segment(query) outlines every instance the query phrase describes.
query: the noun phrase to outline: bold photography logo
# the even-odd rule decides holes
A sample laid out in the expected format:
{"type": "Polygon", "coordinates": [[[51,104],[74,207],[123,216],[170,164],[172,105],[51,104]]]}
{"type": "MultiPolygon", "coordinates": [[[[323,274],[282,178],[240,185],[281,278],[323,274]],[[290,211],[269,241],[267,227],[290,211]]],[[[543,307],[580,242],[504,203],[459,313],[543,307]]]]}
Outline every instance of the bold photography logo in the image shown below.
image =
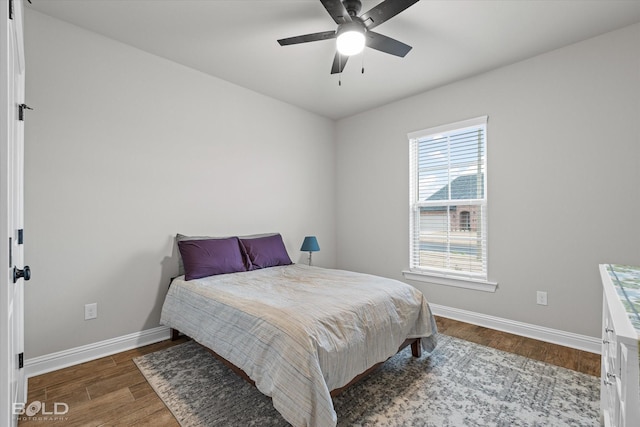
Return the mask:
{"type": "Polygon", "coordinates": [[[69,405],[63,402],[53,402],[53,408],[47,406],[46,402],[36,401],[32,401],[28,406],[23,403],[13,403],[13,413],[26,419],[36,417],[39,419],[44,419],[48,420],[53,419],[62,419],[62,416],[69,412],[69,405]]]}

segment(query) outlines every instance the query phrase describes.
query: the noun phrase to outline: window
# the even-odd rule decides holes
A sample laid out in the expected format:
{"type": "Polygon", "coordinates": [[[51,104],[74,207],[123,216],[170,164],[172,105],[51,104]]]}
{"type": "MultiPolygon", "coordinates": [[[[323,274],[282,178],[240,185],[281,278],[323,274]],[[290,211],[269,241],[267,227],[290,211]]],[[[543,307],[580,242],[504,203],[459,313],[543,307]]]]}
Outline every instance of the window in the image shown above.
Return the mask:
{"type": "Polygon", "coordinates": [[[471,231],[471,215],[469,211],[463,211],[460,213],[459,230],[464,231],[471,231]]]}
{"type": "Polygon", "coordinates": [[[470,281],[487,282],[487,220],[486,163],[486,130],[487,116],[420,131],[409,134],[410,148],[410,272],[470,281]]]}

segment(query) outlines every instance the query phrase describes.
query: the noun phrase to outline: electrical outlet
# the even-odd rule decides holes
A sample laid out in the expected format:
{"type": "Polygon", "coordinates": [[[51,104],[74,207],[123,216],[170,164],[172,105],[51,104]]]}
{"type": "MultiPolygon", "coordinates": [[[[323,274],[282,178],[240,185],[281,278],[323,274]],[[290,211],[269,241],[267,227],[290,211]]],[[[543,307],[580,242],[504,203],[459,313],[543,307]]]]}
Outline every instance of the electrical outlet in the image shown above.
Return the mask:
{"type": "Polygon", "coordinates": [[[93,303],[89,304],[85,304],[85,320],[88,320],[97,318],[97,303],[93,303]]]}
{"type": "Polygon", "coordinates": [[[537,294],[536,301],[538,305],[547,305],[547,292],[543,291],[537,291],[537,294]]]}

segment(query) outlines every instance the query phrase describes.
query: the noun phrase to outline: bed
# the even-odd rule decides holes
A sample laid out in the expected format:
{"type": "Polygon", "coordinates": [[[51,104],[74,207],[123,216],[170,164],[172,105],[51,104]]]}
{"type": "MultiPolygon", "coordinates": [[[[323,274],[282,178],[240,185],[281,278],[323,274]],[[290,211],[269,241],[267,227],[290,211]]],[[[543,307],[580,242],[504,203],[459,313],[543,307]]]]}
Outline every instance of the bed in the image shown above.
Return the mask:
{"type": "Polygon", "coordinates": [[[271,397],[275,408],[293,426],[333,427],[338,423],[331,396],[376,365],[392,356],[404,345],[412,341],[413,354],[417,356],[422,349],[430,353],[436,345],[436,325],[426,300],[420,291],[402,282],[366,274],[294,264],[253,267],[249,251],[241,250],[241,256],[251,265],[245,264],[245,270],[194,278],[189,276],[189,267],[185,258],[186,274],[173,280],[162,309],[161,323],[185,334],[210,350],[238,372],[247,376],[263,394],[271,397]]]}

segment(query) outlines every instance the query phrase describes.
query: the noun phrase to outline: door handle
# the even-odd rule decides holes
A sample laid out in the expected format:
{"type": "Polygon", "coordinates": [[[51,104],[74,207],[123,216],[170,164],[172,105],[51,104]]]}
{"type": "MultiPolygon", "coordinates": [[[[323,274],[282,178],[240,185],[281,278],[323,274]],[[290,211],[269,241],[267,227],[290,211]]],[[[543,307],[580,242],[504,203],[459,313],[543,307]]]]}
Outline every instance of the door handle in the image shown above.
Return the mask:
{"type": "Polygon", "coordinates": [[[14,266],[13,271],[13,283],[16,283],[18,279],[22,278],[26,281],[30,280],[31,276],[30,267],[25,265],[24,269],[18,269],[18,268],[14,266]]]}

